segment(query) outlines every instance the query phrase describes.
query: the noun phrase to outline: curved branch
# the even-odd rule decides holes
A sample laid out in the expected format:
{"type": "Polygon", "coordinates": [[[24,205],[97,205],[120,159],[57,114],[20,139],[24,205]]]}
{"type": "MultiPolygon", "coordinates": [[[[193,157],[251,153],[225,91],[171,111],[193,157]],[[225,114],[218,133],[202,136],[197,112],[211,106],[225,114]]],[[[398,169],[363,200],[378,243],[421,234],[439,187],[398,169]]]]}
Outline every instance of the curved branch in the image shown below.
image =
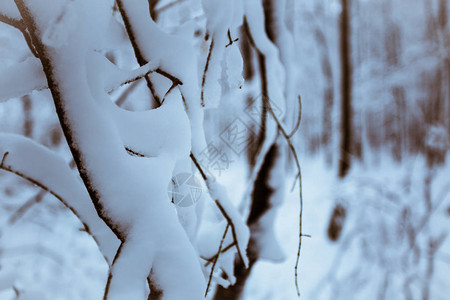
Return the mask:
{"type": "Polygon", "coordinates": [[[215,256],[214,256],[212,264],[213,263],[209,277],[206,290],[205,293],[205,297],[207,296],[212,279],[215,267],[217,263],[219,256],[220,253],[222,253],[223,244],[225,239],[228,232],[229,226],[230,228],[230,223],[228,223],[225,230],[221,240],[220,243],[217,253],[215,256]]]}
{"type": "MultiPolygon", "coordinates": [[[[194,149],[190,154],[191,159],[198,170],[206,184],[209,194],[219,208],[226,220],[230,223],[235,241],[237,252],[240,258],[246,266],[248,260],[244,254],[248,241],[248,229],[243,221],[238,216],[238,212],[233,208],[225,194],[217,191],[220,188],[218,184],[214,184],[208,177],[199,164],[196,158],[194,149]]],[[[137,22],[140,16],[137,11],[128,11],[136,8],[127,6],[127,2],[123,0],[116,0],[118,6],[124,20],[125,26],[133,46],[137,60],[141,64],[146,62],[144,55],[148,56],[152,49],[144,47],[146,46],[150,47],[151,45],[137,43],[137,36],[141,35],[141,40],[145,41],[145,37],[149,37],[159,40],[168,47],[177,47],[181,45],[178,42],[170,39],[161,32],[150,18],[141,21],[146,23],[147,27],[142,27],[140,32],[133,26],[132,22],[137,22]],[[129,14],[133,14],[133,19],[130,18],[129,14]]],[[[190,81],[186,83],[186,90],[179,86],[184,101],[184,94],[188,94],[186,105],[188,114],[191,122],[192,134],[196,134],[195,130],[202,125],[192,124],[203,122],[200,118],[201,107],[196,107],[195,100],[192,93],[193,89],[197,88],[195,83],[191,77],[190,81]]],[[[167,56],[159,58],[162,66],[170,61],[170,66],[175,65],[170,59],[176,59],[178,62],[178,57],[167,56]]],[[[190,56],[186,56],[184,61],[180,61],[179,69],[188,68],[193,61],[189,61],[190,56]]],[[[173,81],[174,84],[182,85],[175,81],[176,77],[172,75],[173,79],[169,78],[169,73],[160,73],[173,81]]],[[[126,146],[138,153],[143,153],[141,150],[135,149],[130,145],[126,146]]],[[[193,148],[199,148],[193,141],[193,148]]],[[[154,128],[154,126],[147,126],[144,128],[154,128]]]]}
{"type": "Polygon", "coordinates": [[[29,58],[24,61],[0,71],[0,102],[13,98],[24,96],[36,90],[43,90],[47,88],[47,84],[44,72],[42,70],[42,66],[38,58],[29,58]]]}
{"type": "MultiPolygon", "coordinates": [[[[273,110],[270,100],[283,99],[273,94],[273,90],[267,87],[268,82],[267,73],[276,74],[277,67],[282,64],[278,59],[278,50],[263,31],[264,18],[262,12],[252,8],[257,7],[256,0],[246,2],[246,14],[251,18],[244,17],[244,27],[247,32],[250,42],[257,52],[259,57],[260,67],[262,75],[261,79],[263,87],[263,107],[266,107],[268,111],[276,123],[279,132],[281,132],[286,141],[293,156],[298,171],[300,208],[299,215],[299,242],[295,267],[295,283],[298,295],[300,295],[298,283],[298,267],[300,256],[302,240],[302,224],[303,206],[302,185],[301,168],[296,151],[290,139],[293,135],[300,125],[301,113],[299,115],[297,123],[292,132],[288,134],[273,110]],[[269,72],[265,69],[271,68],[269,72]]],[[[261,150],[260,153],[265,154],[261,150]]]]}
{"type": "Polygon", "coordinates": [[[99,218],[86,190],[82,184],[74,175],[64,160],[53,153],[49,150],[27,138],[17,135],[0,133],[0,153],[3,153],[0,169],[7,171],[21,177],[45,191],[51,194],[60,201],[76,215],[83,225],[87,233],[93,237],[106,260],[110,265],[120,242],[106,224],[99,218]]]}
{"type": "Polygon", "coordinates": [[[202,78],[201,91],[201,104],[204,108],[205,105],[204,92],[206,80],[206,76],[208,71],[209,65],[211,59],[211,55],[214,47],[214,38],[212,38],[211,41],[205,65],[202,78]]]}
{"type": "MultiPolygon", "coordinates": [[[[231,228],[234,241],[232,245],[236,247],[237,254],[244,265],[248,266],[248,259],[246,255],[244,255],[249,239],[249,232],[248,228],[243,221],[239,218],[239,214],[233,207],[225,193],[220,191],[222,187],[217,183],[212,181],[208,175],[204,172],[195,156],[191,152],[190,156],[194,164],[199,171],[207,187],[209,193],[223,216],[227,221],[228,224],[231,228]]],[[[215,255],[220,256],[220,251],[215,255]]]]}
{"type": "Polygon", "coordinates": [[[301,97],[299,94],[298,98],[299,104],[299,115],[298,115],[296,124],[292,130],[290,134],[287,135],[288,138],[292,138],[295,133],[296,133],[300,126],[302,117],[302,104],[301,97]]]}
{"type": "MultiPolygon", "coordinates": [[[[128,14],[124,4],[123,0],[115,0],[116,4],[124,22],[125,27],[134,51],[138,63],[141,67],[149,62],[146,58],[137,41],[136,33],[128,14]]],[[[147,86],[151,93],[155,101],[158,105],[162,104],[161,100],[157,94],[155,90],[154,85],[151,80],[148,74],[145,78],[147,86]]],[[[155,72],[171,80],[173,84],[180,85],[182,84],[181,80],[175,76],[164,70],[159,67],[155,72]]]]}
{"type": "Polygon", "coordinates": [[[25,24],[24,23],[23,21],[19,19],[15,19],[3,14],[0,14],[0,21],[17,29],[22,33],[27,44],[32,54],[36,57],[38,57],[37,51],[36,50],[33,45],[25,24]]]}
{"type": "Polygon", "coordinates": [[[295,283],[297,291],[298,297],[300,294],[298,283],[298,268],[299,262],[302,243],[302,237],[307,235],[303,235],[302,230],[303,201],[302,190],[302,181],[301,168],[297,154],[295,148],[292,143],[289,136],[286,132],[280,121],[275,114],[271,106],[270,101],[267,100],[267,106],[271,115],[277,124],[277,127],[284,137],[294,158],[298,172],[299,188],[300,209],[299,214],[299,241],[297,254],[295,266],[294,268],[295,272],[295,283]]]}
{"type": "Polygon", "coordinates": [[[22,21],[21,20],[12,18],[4,14],[1,14],[0,12],[0,22],[2,22],[6,24],[16,28],[17,29],[22,30],[22,29],[24,26],[22,21]]]}

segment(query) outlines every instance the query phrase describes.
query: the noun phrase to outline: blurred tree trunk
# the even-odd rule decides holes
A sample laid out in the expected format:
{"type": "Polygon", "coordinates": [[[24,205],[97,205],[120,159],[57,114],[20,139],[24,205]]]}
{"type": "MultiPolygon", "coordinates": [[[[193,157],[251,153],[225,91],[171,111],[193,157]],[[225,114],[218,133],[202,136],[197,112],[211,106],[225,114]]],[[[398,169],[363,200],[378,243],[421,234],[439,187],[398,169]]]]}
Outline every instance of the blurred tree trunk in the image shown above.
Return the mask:
{"type": "Polygon", "coordinates": [[[31,138],[33,134],[33,125],[32,107],[32,103],[30,95],[26,95],[22,97],[23,110],[24,114],[23,133],[24,136],[31,138]]]}
{"type": "Polygon", "coordinates": [[[332,116],[334,97],[333,81],[333,77],[332,68],[329,56],[327,43],[326,38],[322,30],[318,27],[316,27],[315,32],[315,38],[319,45],[319,49],[321,57],[321,64],[322,72],[325,82],[324,90],[323,95],[323,104],[322,127],[321,143],[325,150],[325,155],[326,161],[330,166],[333,158],[331,148],[332,135],[333,131],[332,116]]]}
{"type": "Polygon", "coordinates": [[[350,45],[350,17],[349,13],[350,7],[350,0],[342,0],[342,10],[340,24],[340,49],[341,71],[341,142],[339,166],[339,177],[344,178],[350,167],[350,157],[352,141],[352,116],[351,93],[352,86],[351,83],[351,61],[350,54],[351,50],[350,45]]]}
{"type": "Polygon", "coordinates": [[[326,24],[327,17],[324,13],[325,9],[322,1],[316,1],[314,15],[317,20],[314,29],[314,38],[318,48],[318,52],[320,56],[320,64],[322,76],[324,81],[323,88],[323,98],[322,119],[321,124],[322,128],[321,135],[321,146],[324,152],[326,162],[330,167],[335,156],[332,147],[334,133],[333,126],[333,122],[334,92],[334,83],[332,65],[329,50],[329,44],[327,39],[326,28],[324,24],[326,24]]]}
{"type": "MultiPolygon", "coordinates": [[[[349,12],[350,4],[350,0],[342,0],[342,10],[340,20],[340,50],[341,72],[341,110],[340,114],[341,118],[340,144],[340,156],[338,168],[338,176],[343,179],[350,169],[352,144],[352,116],[351,93],[352,86],[351,83],[351,60],[350,56],[351,52],[350,43],[351,36],[350,29],[350,17],[349,12]]],[[[341,199],[337,199],[336,203],[330,218],[327,231],[328,238],[332,241],[337,241],[341,234],[346,217],[346,207],[341,203],[341,199]]]]}

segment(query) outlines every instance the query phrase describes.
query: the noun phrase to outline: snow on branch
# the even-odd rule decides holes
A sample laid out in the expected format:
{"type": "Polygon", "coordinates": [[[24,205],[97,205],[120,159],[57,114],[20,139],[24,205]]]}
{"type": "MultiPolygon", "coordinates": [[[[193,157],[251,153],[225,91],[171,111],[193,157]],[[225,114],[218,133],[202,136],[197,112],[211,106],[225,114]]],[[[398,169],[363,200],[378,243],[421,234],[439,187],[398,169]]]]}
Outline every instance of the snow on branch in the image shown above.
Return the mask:
{"type": "MultiPolygon", "coordinates": [[[[34,91],[40,91],[48,88],[46,78],[39,59],[30,57],[24,61],[9,67],[0,71],[0,102],[13,98],[21,97],[34,91]]],[[[102,69],[102,85],[108,93],[121,86],[138,80],[151,73],[158,70],[157,62],[153,61],[143,66],[133,70],[122,70],[108,60],[103,56],[93,51],[96,65],[92,59],[90,66],[94,70],[102,69]]]]}
{"type": "Polygon", "coordinates": [[[37,58],[37,52],[32,44],[31,39],[27,30],[26,26],[22,20],[19,12],[13,0],[4,0],[0,2],[0,21],[13,27],[17,29],[22,33],[27,44],[32,54],[37,58]]]}
{"type": "MultiPolygon", "coordinates": [[[[189,145],[189,123],[180,95],[173,91],[163,105],[178,117],[177,126],[167,128],[167,135],[158,137],[169,141],[157,157],[130,157],[124,149],[122,136],[109,112],[104,110],[106,102],[112,103],[102,88],[92,84],[96,74],[90,73],[87,64],[89,54],[97,47],[96,39],[105,34],[98,25],[92,33],[91,23],[98,20],[97,14],[90,14],[89,3],[84,1],[70,2],[66,1],[60,5],[49,5],[49,0],[15,0],[23,19],[27,23],[31,38],[39,54],[62,128],[80,174],[99,215],[122,241],[112,266],[105,294],[105,299],[145,299],[147,278],[151,273],[151,282],[160,288],[167,299],[200,299],[204,289],[204,278],[194,249],[180,223],[168,198],[167,189],[176,162],[184,150],[187,158],[189,145]],[[50,15],[56,21],[48,23],[43,16],[50,15]],[[50,41],[44,40],[42,33],[49,32],[50,41]],[[60,37],[59,32],[64,32],[69,38],[60,37]],[[65,12],[60,20],[61,11],[65,12]]],[[[107,18],[100,16],[99,25],[107,18]]],[[[101,5],[108,7],[107,1],[101,1],[101,5]]]]}
{"type": "Polygon", "coordinates": [[[96,79],[91,85],[101,86],[108,93],[121,86],[138,80],[157,70],[158,68],[158,61],[154,60],[134,70],[124,70],[118,67],[101,54],[93,51],[88,56],[88,67],[89,65],[88,75],[90,80],[96,79]]]}
{"type": "Polygon", "coordinates": [[[1,15],[0,19],[3,23],[5,17],[6,18],[16,22],[21,20],[21,17],[19,12],[14,2],[14,0],[2,0],[0,3],[0,15],[1,15]]]}
{"type": "MultiPolygon", "coordinates": [[[[226,53],[225,51],[227,47],[232,45],[234,41],[231,37],[231,33],[236,33],[243,20],[243,2],[232,0],[228,1],[216,0],[205,0],[201,2],[207,19],[206,27],[211,39],[210,45],[203,72],[201,87],[201,97],[202,105],[209,108],[218,106],[222,91],[220,80],[222,75],[222,67],[221,63],[226,53]]],[[[227,72],[229,76],[232,74],[239,78],[229,78],[229,81],[239,81],[242,85],[242,65],[234,63],[226,65],[231,68],[237,67],[238,71],[227,72]]],[[[233,57],[234,54],[240,57],[240,51],[232,52],[237,49],[228,49],[232,54],[230,59],[239,60],[239,57],[233,57]]]]}
{"type": "MultiPolygon", "coordinates": [[[[277,48],[276,44],[269,39],[265,30],[267,22],[263,10],[263,5],[261,0],[250,0],[245,2],[245,16],[244,25],[251,44],[257,52],[261,73],[262,96],[263,106],[272,117],[276,124],[277,131],[281,133],[288,145],[295,162],[297,170],[297,175],[296,180],[299,179],[299,198],[300,202],[299,223],[299,239],[296,263],[294,268],[295,272],[295,284],[299,297],[300,293],[298,283],[298,270],[302,241],[302,237],[307,235],[302,234],[302,222],[303,206],[302,185],[301,168],[296,150],[292,144],[291,139],[300,126],[301,116],[301,100],[300,96],[298,97],[299,103],[299,113],[296,124],[289,134],[288,134],[282,121],[293,94],[292,69],[288,65],[293,55],[290,50],[292,47],[292,40],[285,35],[273,37],[274,39],[279,38],[283,43],[279,42],[282,49],[277,48]],[[281,116],[277,116],[273,110],[272,103],[276,104],[283,112],[281,116]],[[285,92],[279,88],[284,86],[285,92]],[[281,62],[279,56],[281,56],[281,62]]],[[[271,24],[274,26],[280,28],[284,18],[283,12],[285,1],[281,1],[275,5],[275,13],[278,24],[271,24]]],[[[288,115],[286,121],[291,121],[292,117],[288,115]]],[[[266,145],[268,139],[266,134],[266,145]]],[[[260,154],[265,152],[260,150],[260,154]]]]}
{"type": "MultiPolygon", "coordinates": [[[[123,0],[118,0],[117,2],[137,58],[140,64],[151,59],[156,59],[160,61],[160,66],[183,81],[183,85],[179,87],[187,107],[187,113],[191,123],[192,145],[192,150],[190,157],[201,174],[207,185],[208,191],[223,215],[231,227],[238,255],[244,264],[246,265],[248,261],[246,254],[246,250],[249,238],[249,231],[236,209],[230,202],[223,188],[217,183],[212,183],[200,166],[196,159],[196,155],[206,148],[203,126],[203,110],[200,104],[198,89],[198,81],[196,76],[191,75],[196,73],[196,66],[194,66],[196,60],[191,46],[181,39],[168,35],[158,28],[158,26],[144,13],[149,10],[144,1],[135,2],[123,0]],[[162,53],[160,49],[170,49],[171,53],[162,53]],[[190,73],[183,73],[189,69],[190,73]],[[153,43],[156,39],[159,43],[153,43]]],[[[224,32],[224,40],[223,47],[225,47],[227,28],[224,32]]]]}
{"type": "Polygon", "coordinates": [[[27,138],[17,135],[0,133],[0,153],[2,158],[0,168],[4,170],[15,174],[34,184],[53,195],[74,213],[82,223],[87,233],[91,235],[97,243],[100,250],[109,264],[111,264],[115,254],[119,245],[119,241],[106,224],[99,218],[95,209],[85,188],[81,182],[74,174],[64,160],[49,150],[27,138]]]}
{"type": "Polygon", "coordinates": [[[30,93],[35,90],[43,90],[47,88],[47,84],[45,76],[42,70],[42,66],[39,59],[30,57],[24,61],[2,70],[0,70],[0,102],[2,102],[12,98],[23,96],[30,93]]]}
{"type": "MultiPolygon", "coordinates": [[[[203,112],[200,101],[200,93],[197,68],[197,59],[192,45],[187,41],[179,37],[170,35],[161,30],[155,22],[148,15],[149,8],[148,1],[141,0],[137,1],[125,0],[117,0],[118,7],[122,17],[136,56],[139,64],[142,65],[149,61],[155,60],[159,61],[159,71],[158,73],[172,80],[174,84],[178,84],[187,107],[186,111],[190,120],[191,125],[192,143],[193,152],[198,153],[206,148],[206,143],[203,128],[203,112]]],[[[166,91],[161,91],[162,95],[166,91]]]]}

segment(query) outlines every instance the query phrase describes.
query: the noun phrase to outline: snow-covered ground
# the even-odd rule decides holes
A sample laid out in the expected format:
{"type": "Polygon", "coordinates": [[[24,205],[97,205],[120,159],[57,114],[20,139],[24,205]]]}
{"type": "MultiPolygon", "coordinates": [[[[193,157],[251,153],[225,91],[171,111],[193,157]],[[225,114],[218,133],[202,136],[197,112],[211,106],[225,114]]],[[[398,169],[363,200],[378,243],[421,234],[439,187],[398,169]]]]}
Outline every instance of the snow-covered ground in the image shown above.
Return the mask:
{"type": "MultiPolygon", "coordinates": [[[[303,158],[304,215],[303,222],[304,234],[310,234],[311,238],[303,238],[299,280],[303,299],[446,299],[450,290],[449,276],[450,272],[450,241],[447,237],[450,223],[450,189],[448,177],[450,170],[449,166],[436,168],[431,185],[431,198],[433,208],[429,219],[424,203],[424,178],[427,172],[424,166],[424,160],[418,157],[406,159],[401,165],[386,157],[375,166],[356,165],[344,183],[337,180],[336,174],[324,165],[320,159],[303,158]],[[331,242],[327,236],[327,228],[336,200],[347,208],[347,217],[341,238],[336,242],[331,242]],[[433,273],[429,282],[429,242],[442,239],[442,243],[437,248],[434,256],[433,273]],[[407,238],[401,228],[410,226],[412,231],[416,231],[414,248],[402,242],[407,238]],[[409,225],[401,217],[405,210],[413,217],[409,225]],[[424,288],[428,283],[430,289],[428,298],[424,298],[424,288]],[[425,220],[422,230],[416,229],[425,220]]],[[[280,210],[276,225],[276,231],[288,259],[280,264],[265,262],[258,262],[253,271],[246,289],[246,299],[297,299],[294,281],[294,268],[298,239],[298,213],[299,203],[297,193],[287,191],[288,198],[280,210]]],[[[289,182],[286,190],[291,188],[289,182]]]]}

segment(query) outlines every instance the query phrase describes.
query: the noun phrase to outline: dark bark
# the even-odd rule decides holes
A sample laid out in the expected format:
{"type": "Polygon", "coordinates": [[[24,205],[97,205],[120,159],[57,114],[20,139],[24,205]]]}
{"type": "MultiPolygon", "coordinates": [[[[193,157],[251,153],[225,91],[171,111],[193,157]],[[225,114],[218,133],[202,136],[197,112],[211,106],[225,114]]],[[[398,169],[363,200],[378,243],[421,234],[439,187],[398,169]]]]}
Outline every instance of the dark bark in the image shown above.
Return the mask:
{"type": "Polygon", "coordinates": [[[111,219],[107,217],[104,211],[99,192],[92,182],[91,175],[86,165],[83,154],[75,135],[72,129],[72,125],[68,117],[64,102],[64,98],[61,92],[58,80],[54,73],[54,66],[47,49],[39,37],[41,36],[36,24],[33,16],[25,4],[23,0],[14,0],[17,6],[22,18],[26,25],[32,41],[42,65],[53,100],[60,124],[81,177],[84,183],[92,201],[99,215],[122,242],[125,235],[111,219]]]}
{"type": "Polygon", "coordinates": [[[244,71],[243,73],[245,81],[250,81],[253,77],[255,72],[254,68],[253,59],[254,54],[248,37],[246,31],[243,26],[241,29],[240,42],[239,44],[243,59],[244,71]]]}
{"type": "Polygon", "coordinates": [[[156,22],[157,22],[158,18],[158,10],[155,9],[157,4],[158,4],[159,0],[148,0],[149,6],[149,10],[151,18],[156,22]]]}
{"type": "Polygon", "coordinates": [[[275,43],[276,37],[275,23],[274,19],[275,17],[273,11],[274,13],[274,0],[263,0],[263,4],[265,21],[265,30],[268,37],[271,41],[275,43]]]}
{"type": "Polygon", "coordinates": [[[244,18],[244,24],[243,26],[250,43],[257,53],[258,64],[260,77],[260,83],[261,93],[259,98],[254,101],[250,101],[252,104],[257,101],[261,101],[261,120],[259,125],[259,131],[256,137],[256,141],[249,146],[247,152],[250,169],[253,169],[258,158],[261,154],[260,152],[264,143],[266,136],[266,128],[268,108],[267,105],[267,101],[270,101],[268,93],[268,89],[266,65],[265,56],[256,46],[253,39],[245,17],[244,18]]]}
{"type": "Polygon", "coordinates": [[[333,241],[337,241],[341,235],[345,220],[346,216],[346,209],[343,205],[339,204],[336,204],[329,222],[327,233],[330,240],[333,241]]]}
{"type": "MultiPolygon", "coordinates": [[[[148,62],[144,57],[142,52],[141,52],[136,40],[131,24],[124,8],[123,9],[123,4],[121,0],[116,0],[116,3],[125,25],[126,30],[133,48],[138,64],[142,66],[148,63],[148,62]]],[[[148,88],[151,93],[153,101],[151,105],[152,107],[156,107],[160,106],[161,101],[159,97],[156,93],[154,86],[150,79],[149,75],[145,76],[146,83],[148,88]]],[[[150,8],[150,14],[152,13],[152,0],[149,0],[150,8]]],[[[153,1],[154,3],[158,1],[153,1]]]]}
{"type": "Polygon", "coordinates": [[[340,49],[341,71],[341,142],[339,166],[339,177],[345,177],[350,168],[352,145],[352,116],[351,93],[352,86],[351,81],[350,34],[350,17],[349,13],[350,7],[350,0],[342,0],[342,11],[340,23],[340,49]]]}
{"type": "MultiPolygon", "coordinates": [[[[247,22],[244,17],[244,24],[243,28],[250,45],[255,49],[257,56],[260,77],[261,97],[261,113],[260,130],[258,134],[257,139],[252,148],[248,150],[250,167],[253,168],[259,157],[263,156],[263,161],[253,185],[253,189],[251,197],[251,205],[247,222],[250,229],[250,239],[247,251],[249,259],[249,265],[247,269],[240,261],[236,261],[235,268],[236,284],[226,289],[220,286],[216,289],[214,300],[241,299],[245,285],[253,267],[259,258],[260,249],[258,239],[262,230],[263,230],[259,222],[262,216],[271,209],[271,199],[274,192],[273,188],[269,185],[269,181],[272,171],[277,163],[279,152],[277,144],[272,142],[267,152],[262,153],[263,145],[268,142],[266,134],[267,118],[269,110],[269,100],[266,63],[266,56],[256,46],[249,29],[247,22]]],[[[274,21],[274,17],[273,0],[263,0],[265,19],[265,31],[270,40],[276,44],[276,33],[274,21]]]]}

